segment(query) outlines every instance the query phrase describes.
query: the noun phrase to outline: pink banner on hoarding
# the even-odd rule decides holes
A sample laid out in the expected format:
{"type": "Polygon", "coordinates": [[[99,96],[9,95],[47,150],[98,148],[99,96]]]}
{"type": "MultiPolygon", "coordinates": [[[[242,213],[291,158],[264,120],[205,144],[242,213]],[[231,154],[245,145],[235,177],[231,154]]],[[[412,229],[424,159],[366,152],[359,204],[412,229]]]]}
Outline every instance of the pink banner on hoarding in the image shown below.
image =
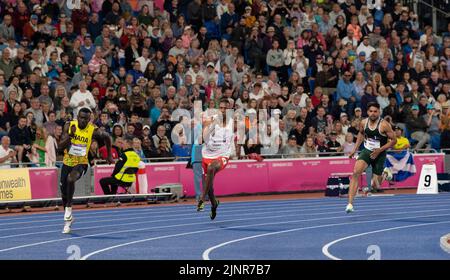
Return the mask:
{"type": "MultiPolygon", "coordinates": [[[[215,176],[214,188],[216,195],[227,195],[247,193],[249,194],[258,193],[302,191],[318,191],[325,190],[328,177],[333,176],[350,176],[356,160],[343,157],[327,158],[289,159],[280,159],[266,160],[262,162],[250,161],[230,161],[226,168],[215,176]]],[[[148,193],[156,186],[171,183],[181,183],[187,196],[195,196],[193,173],[192,169],[186,169],[183,161],[173,163],[154,163],[146,164],[146,168],[148,183],[148,193]]],[[[444,154],[423,154],[414,156],[417,173],[404,182],[396,183],[395,187],[401,188],[410,187],[416,187],[418,183],[421,169],[423,164],[433,162],[437,165],[437,173],[444,172],[444,154]]],[[[103,194],[99,182],[100,178],[110,176],[113,166],[96,166],[94,170],[95,194],[103,194]]],[[[388,187],[387,182],[383,187],[388,187]]]]}
{"type": "Polygon", "coordinates": [[[29,173],[31,186],[32,199],[56,198],[58,191],[58,168],[28,168],[29,173]]]}
{"type": "Polygon", "coordinates": [[[276,160],[270,161],[269,176],[269,184],[271,192],[302,191],[324,190],[329,176],[339,176],[350,172],[353,168],[354,160],[346,158],[309,158],[307,159],[281,160],[276,160]]]}
{"type": "Polygon", "coordinates": [[[97,165],[99,166],[94,166],[94,194],[97,195],[104,195],[104,194],[99,182],[101,178],[112,176],[111,175],[114,169],[114,165],[97,165]]]}
{"type": "Polygon", "coordinates": [[[230,161],[225,169],[217,174],[214,184],[215,195],[228,195],[246,193],[266,192],[270,191],[268,183],[268,162],[242,161],[230,161]]]}

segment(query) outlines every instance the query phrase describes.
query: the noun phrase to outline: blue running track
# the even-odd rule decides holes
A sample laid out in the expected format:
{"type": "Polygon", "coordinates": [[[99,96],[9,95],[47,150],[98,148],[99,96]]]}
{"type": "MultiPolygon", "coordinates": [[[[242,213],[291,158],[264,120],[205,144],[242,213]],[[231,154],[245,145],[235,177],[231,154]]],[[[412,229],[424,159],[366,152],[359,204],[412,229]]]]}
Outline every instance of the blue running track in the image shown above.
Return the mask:
{"type": "Polygon", "coordinates": [[[220,203],[216,220],[210,221],[208,205],[203,212],[196,212],[195,205],[178,205],[163,207],[128,208],[108,210],[74,211],[73,233],[69,235],[62,234],[63,213],[29,214],[17,216],[0,216],[0,259],[66,259],[71,258],[94,259],[161,259],[165,260],[182,259],[194,260],[205,259],[249,260],[272,259],[290,260],[307,259],[367,259],[377,257],[384,259],[450,259],[450,255],[442,250],[439,243],[440,237],[450,232],[450,193],[435,195],[404,195],[358,198],[355,202],[355,213],[345,214],[346,199],[332,198],[292,200],[273,200],[220,203]]]}

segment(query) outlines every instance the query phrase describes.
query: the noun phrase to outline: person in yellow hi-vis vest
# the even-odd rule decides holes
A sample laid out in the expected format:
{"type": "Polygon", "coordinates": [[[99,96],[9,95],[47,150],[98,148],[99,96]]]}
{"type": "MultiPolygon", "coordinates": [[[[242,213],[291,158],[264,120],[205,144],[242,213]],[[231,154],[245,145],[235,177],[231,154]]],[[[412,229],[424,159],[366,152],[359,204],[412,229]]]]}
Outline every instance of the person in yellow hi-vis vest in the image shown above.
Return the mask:
{"type": "Polygon", "coordinates": [[[136,175],[141,158],[133,149],[133,138],[125,138],[123,142],[121,154],[119,156],[119,160],[116,162],[115,167],[111,176],[100,179],[100,184],[102,188],[105,195],[112,195],[116,194],[119,186],[130,187],[132,183],[136,181],[136,175]]]}
{"type": "Polygon", "coordinates": [[[74,220],[72,214],[72,202],[75,189],[75,182],[79,180],[86,172],[88,167],[88,155],[91,144],[93,138],[101,140],[104,142],[107,148],[107,162],[112,164],[111,149],[111,140],[109,135],[105,132],[99,129],[90,122],[92,112],[87,108],[80,109],[76,119],[66,123],[63,132],[62,140],[58,148],[64,152],[63,165],[61,171],[60,187],[63,204],[65,210],[64,221],[64,226],[63,233],[67,234],[71,232],[71,227],[74,220]]]}

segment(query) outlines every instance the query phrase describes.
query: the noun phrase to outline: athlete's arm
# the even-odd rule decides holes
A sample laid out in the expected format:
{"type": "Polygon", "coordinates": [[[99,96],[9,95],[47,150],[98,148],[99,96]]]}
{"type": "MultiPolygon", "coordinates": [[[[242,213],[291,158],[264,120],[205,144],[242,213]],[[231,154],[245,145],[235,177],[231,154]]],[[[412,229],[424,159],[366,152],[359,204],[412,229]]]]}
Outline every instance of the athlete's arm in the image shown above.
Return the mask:
{"type": "Polygon", "coordinates": [[[361,145],[364,139],[364,121],[361,121],[359,131],[356,142],[355,147],[351,153],[350,152],[349,158],[353,158],[354,155],[361,145]]]}
{"type": "Polygon", "coordinates": [[[213,118],[208,118],[210,119],[204,120],[202,126],[203,124],[203,129],[202,133],[203,137],[203,142],[206,143],[209,139],[210,134],[213,132],[214,128],[213,122],[213,118]]]}
{"type": "Polygon", "coordinates": [[[69,129],[70,123],[68,122],[64,125],[62,139],[59,145],[58,146],[59,151],[62,152],[70,146],[71,140],[71,135],[75,134],[76,128],[77,127],[73,126],[71,128],[69,132],[69,129]]]}
{"type": "Polygon", "coordinates": [[[391,148],[395,145],[397,141],[393,130],[390,124],[383,120],[380,126],[380,131],[388,136],[389,140],[385,145],[377,149],[373,150],[370,156],[373,160],[374,159],[381,153],[391,148]]]}
{"type": "Polygon", "coordinates": [[[114,161],[112,158],[112,153],[111,149],[112,145],[110,135],[105,132],[97,128],[94,131],[93,138],[95,138],[103,140],[106,146],[107,152],[107,157],[106,161],[110,164],[114,163],[114,161]]]}
{"type": "Polygon", "coordinates": [[[383,120],[381,125],[381,129],[385,135],[386,134],[388,136],[389,140],[384,146],[380,148],[381,152],[385,151],[394,147],[397,142],[397,139],[391,125],[387,122],[383,120]]]}

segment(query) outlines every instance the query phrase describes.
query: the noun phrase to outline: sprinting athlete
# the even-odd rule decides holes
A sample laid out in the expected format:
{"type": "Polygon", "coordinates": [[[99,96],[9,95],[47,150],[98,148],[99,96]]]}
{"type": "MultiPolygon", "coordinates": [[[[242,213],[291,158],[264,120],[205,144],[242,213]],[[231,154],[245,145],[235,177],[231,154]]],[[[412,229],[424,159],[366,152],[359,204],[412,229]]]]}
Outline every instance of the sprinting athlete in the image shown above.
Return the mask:
{"type": "Polygon", "coordinates": [[[386,151],[394,146],[396,142],[396,138],[391,126],[387,121],[383,120],[380,116],[380,105],[374,102],[368,103],[368,118],[362,120],[357,138],[355,147],[349,157],[352,158],[364,140],[364,147],[360,153],[358,158],[355,164],[353,173],[350,184],[350,188],[348,200],[348,204],[346,208],[346,213],[354,212],[353,201],[357,191],[359,178],[369,165],[372,165],[373,173],[372,184],[373,188],[379,188],[383,179],[384,164],[386,159],[386,151]]]}
{"type": "Polygon", "coordinates": [[[63,205],[65,212],[63,233],[67,234],[71,232],[71,227],[74,220],[72,214],[72,202],[75,189],[75,182],[79,180],[86,172],[88,167],[88,154],[91,144],[93,138],[100,139],[104,141],[107,148],[108,157],[107,158],[108,163],[112,163],[111,150],[111,141],[109,135],[97,128],[89,122],[91,117],[91,111],[86,108],[81,108],[76,119],[66,123],[64,127],[63,136],[59,149],[64,150],[63,164],[61,172],[60,186],[63,205]]]}
{"type": "Polygon", "coordinates": [[[211,208],[210,219],[215,220],[217,209],[219,202],[215,197],[213,187],[213,182],[216,174],[225,168],[228,163],[232,148],[234,136],[233,121],[231,120],[227,122],[226,117],[226,110],[229,104],[228,100],[225,99],[220,101],[219,110],[222,117],[211,118],[203,123],[203,130],[204,144],[202,148],[202,162],[204,185],[203,183],[204,188],[197,207],[197,211],[202,211],[204,208],[204,201],[207,194],[211,203],[211,208]]]}

